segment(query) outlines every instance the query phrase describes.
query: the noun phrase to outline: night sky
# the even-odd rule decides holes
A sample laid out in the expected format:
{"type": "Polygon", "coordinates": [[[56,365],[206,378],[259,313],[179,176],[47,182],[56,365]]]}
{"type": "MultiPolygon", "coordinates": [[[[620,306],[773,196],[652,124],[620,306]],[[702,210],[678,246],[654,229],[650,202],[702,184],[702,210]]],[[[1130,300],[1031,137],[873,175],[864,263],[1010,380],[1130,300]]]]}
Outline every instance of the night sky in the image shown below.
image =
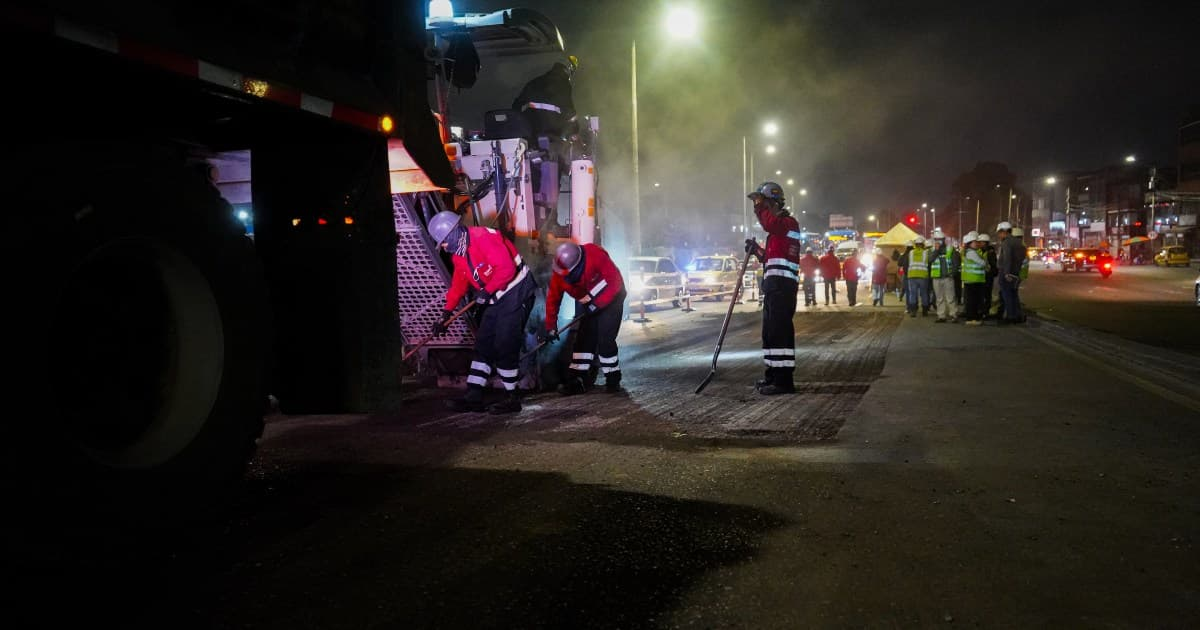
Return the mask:
{"type": "MultiPolygon", "coordinates": [[[[456,13],[522,6],[543,12],[558,25],[568,49],[582,60],[574,94],[579,111],[601,116],[604,135],[601,184],[604,206],[617,216],[628,207],[630,195],[630,42],[637,39],[642,191],[660,181],[668,212],[731,214],[742,212],[742,135],[757,147],[756,181],[781,170],[810,192],[802,202],[811,212],[865,215],[878,210],[946,200],[954,177],[981,161],[1006,162],[1024,183],[1054,173],[1113,164],[1132,152],[1144,163],[1176,165],[1178,127],[1189,105],[1200,104],[1200,4],[1044,2],[1028,4],[989,2],[796,2],[698,0],[689,4],[704,16],[698,41],[677,43],[662,35],[666,3],[623,0],[578,1],[526,0],[520,5],[503,2],[454,2],[456,13]],[[774,157],[761,154],[763,121],[776,120],[781,128],[774,157]]],[[[471,120],[484,110],[507,106],[525,80],[549,67],[552,57],[521,60],[484,60],[483,78],[474,89],[453,96],[457,114],[471,120]]]]}

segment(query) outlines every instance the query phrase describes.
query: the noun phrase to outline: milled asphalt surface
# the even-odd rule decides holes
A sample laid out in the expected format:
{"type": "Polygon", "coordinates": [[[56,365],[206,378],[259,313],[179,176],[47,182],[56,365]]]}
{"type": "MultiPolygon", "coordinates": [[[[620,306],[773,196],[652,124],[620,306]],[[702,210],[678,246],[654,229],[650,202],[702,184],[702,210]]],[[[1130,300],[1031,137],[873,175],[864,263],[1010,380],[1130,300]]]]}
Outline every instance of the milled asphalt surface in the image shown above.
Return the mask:
{"type": "MultiPolygon", "coordinates": [[[[523,423],[521,416],[455,425],[429,424],[433,399],[390,415],[276,418],[269,424],[259,455],[232,509],[178,531],[137,538],[110,530],[84,538],[94,543],[89,552],[39,539],[26,584],[48,584],[98,618],[180,627],[379,628],[520,627],[642,628],[951,627],[1188,627],[1200,617],[1200,398],[1186,383],[1169,392],[1146,390],[1135,365],[1115,372],[1088,368],[1096,359],[1085,344],[1064,348],[1063,335],[1093,335],[1036,321],[1024,327],[965,327],[903,317],[897,306],[797,314],[799,329],[815,324],[804,318],[895,318],[884,360],[831,438],[790,443],[699,439],[680,429],[684,421],[651,419],[640,430],[621,423],[562,431],[581,416],[565,414],[553,423],[523,423]]],[[[654,383],[651,367],[623,359],[634,402],[654,383]]],[[[759,356],[738,356],[736,347],[718,377],[752,372],[759,356]]],[[[614,402],[599,391],[582,398],[601,410],[614,402]]],[[[802,393],[791,400],[800,417],[813,402],[802,393]]],[[[40,620],[55,620],[73,609],[40,609],[40,620]]],[[[664,325],[683,315],[663,312],[664,325]]]]}

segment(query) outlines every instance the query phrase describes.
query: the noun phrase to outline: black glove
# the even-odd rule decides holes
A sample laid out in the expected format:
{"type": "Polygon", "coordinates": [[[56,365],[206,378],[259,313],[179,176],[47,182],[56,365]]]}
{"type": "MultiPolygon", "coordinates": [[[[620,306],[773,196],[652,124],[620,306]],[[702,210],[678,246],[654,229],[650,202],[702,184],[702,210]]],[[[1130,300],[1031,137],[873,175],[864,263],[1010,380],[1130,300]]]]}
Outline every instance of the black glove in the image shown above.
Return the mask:
{"type": "Polygon", "coordinates": [[[494,298],[493,297],[492,294],[485,290],[480,290],[477,294],[475,301],[477,305],[485,305],[494,298]]]}
{"type": "Polygon", "coordinates": [[[757,253],[758,245],[755,239],[751,238],[745,240],[745,246],[744,251],[749,254],[750,253],[757,253]]]}
{"type": "Polygon", "coordinates": [[[557,341],[559,338],[559,334],[557,330],[553,329],[548,329],[540,332],[538,336],[539,343],[545,343],[557,341]]]}
{"type": "Polygon", "coordinates": [[[434,324],[431,330],[434,336],[440,336],[444,334],[448,331],[449,322],[453,315],[453,311],[445,310],[444,309],[441,320],[434,324]]]}

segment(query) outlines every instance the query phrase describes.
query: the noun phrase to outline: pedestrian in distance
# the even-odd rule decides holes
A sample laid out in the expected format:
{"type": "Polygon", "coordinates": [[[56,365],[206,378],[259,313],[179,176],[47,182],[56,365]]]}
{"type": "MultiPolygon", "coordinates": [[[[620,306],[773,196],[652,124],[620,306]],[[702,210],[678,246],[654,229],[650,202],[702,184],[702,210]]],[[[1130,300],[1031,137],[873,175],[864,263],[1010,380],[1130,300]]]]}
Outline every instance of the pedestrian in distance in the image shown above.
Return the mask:
{"type": "Polygon", "coordinates": [[[806,307],[817,305],[815,288],[816,282],[816,278],[819,274],[820,265],[819,261],[814,254],[812,248],[808,247],[805,251],[805,255],[799,259],[799,263],[803,276],[803,288],[806,307]]]}
{"type": "Polygon", "coordinates": [[[443,210],[429,220],[429,233],[438,247],[451,253],[454,270],[441,319],[433,328],[434,335],[444,334],[457,306],[469,290],[473,292],[475,304],[485,309],[475,334],[476,342],[467,382],[467,390],[463,398],[448,401],[448,406],[457,411],[484,411],[484,389],[494,369],[508,395],[506,399],[486,408],[492,414],[514,413],[521,410],[520,394],[517,390],[519,378],[519,359],[525,336],[525,327],[534,303],[536,286],[531,273],[513,244],[494,228],[462,226],[460,214],[443,210]]]}
{"type": "Polygon", "coordinates": [[[999,241],[997,248],[997,262],[998,266],[997,277],[1001,301],[997,314],[998,322],[1000,325],[1024,322],[1024,317],[1020,304],[1018,292],[1023,273],[1027,273],[1027,250],[1020,238],[1012,235],[1013,227],[1009,222],[1000,222],[996,230],[999,241]]]}
{"type": "Polygon", "coordinates": [[[966,325],[977,326],[982,324],[984,313],[984,294],[986,290],[986,279],[988,275],[988,264],[982,250],[983,243],[973,232],[967,234],[964,238],[965,254],[963,258],[962,274],[964,286],[964,316],[966,320],[966,325]]]}
{"type": "Polygon", "coordinates": [[[857,306],[857,290],[860,273],[860,263],[856,253],[852,253],[842,262],[842,276],[845,282],[848,305],[852,307],[857,306]]]}
{"type": "Polygon", "coordinates": [[[834,247],[829,247],[827,251],[820,259],[820,269],[825,291],[825,304],[829,306],[832,295],[832,304],[837,304],[837,282],[840,277],[841,265],[834,253],[834,247]]]}
{"type": "Polygon", "coordinates": [[[954,276],[958,274],[961,263],[958,251],[954,248],[948,247],[944,233],[940,229],[934,231],[933,238],[935,244],[932,255],[930,274],[934,287],[934,294],[936,298],[936,318],[935,323],[941,323],[949,321],[957,322],[956,308],[953,304],[954,292],[954,276]]]}
{"type": "Polygon", "coordinates": [[[746,252],[757,257],[764,265],[764,302],[762,326],[762,342],[765,371],[764,378],[756,381],[756,390],[763,395],[794,393],[795,347],[794,318],[799,281],[799,224],[786,208],[786,201],[782,187],[773,182],[765,182],[747,196],[754,202],[754,212],[767,234],[765,246],[758,245],[754,239],[746,239],[746,252]]]}
{"type": "Polygon", "coordinates": [[[872,271],[871,282],[873,299],[872,306],[883,306],[888,276],[888,267],[889,263],[887,258],[883,256],[882,248],[875,248],[874,251],[875,256],[872,260],[872,271]]]}
{"type": "Polygon", "coordinates": [[[897,263],[897,298],[906,303],[907,303],[907,272],[910,254],[914,246],[914,241],[909,239],[903,252],[893,251],[893,258],[897,263]]]}
{"type": "Polygon", "coordinates": [[[908,256],[908,264],[907,275],[908,283],[906,307],[910,317],[916,317],[919,307],[923,316],[927,316],[931,307],[928,288],[929,268],[931,253],[925,246],[924,237],[919,236],[914,239],[914,245],[908,256]]]}
{"type": "Polygon", "coordinates": [[[589,389],[588,376],[594,361],[598,361],[600,372],[604,375],[606,392],[619,393],[622,374],[620,369],[617,338],[621,324],[626,293],[622,275],[607,252],[600,245],[566,242],[557,246],[552,264],[552,275],[546,299],[545,327],[539,336],[540,341],[548,342],[558,339],[558,314],[564,293],[576,299],[576,314],[586,314],[580,322],[574,336],[571,361],[568,368],[568,376],[560,390],[563,395],[581,394],[589,389]]]}
{"type": "Polygon", "coordinates": [[[982,243],[980,249],[988,264],[987,277],[985,281],[985,289],[983,315],[984,320],[991,317],[991,313],[993,301],[993,294],[995,283],[997,265],[996,248],[992,245],[990,235],[983,233],[978,235],[976,240],[982,243]]]}

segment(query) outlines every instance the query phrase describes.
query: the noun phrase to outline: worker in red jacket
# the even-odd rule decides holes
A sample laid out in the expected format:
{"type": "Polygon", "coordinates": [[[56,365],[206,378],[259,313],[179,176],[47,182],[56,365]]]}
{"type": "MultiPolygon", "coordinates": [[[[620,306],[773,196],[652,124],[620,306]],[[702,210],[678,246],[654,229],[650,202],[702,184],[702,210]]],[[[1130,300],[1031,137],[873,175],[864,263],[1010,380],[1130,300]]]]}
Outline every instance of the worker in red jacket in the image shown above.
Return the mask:
{"type": "Polygon", "coordinates": [[[444,334],[454,310],[469,290],[473,290],[475,303],[485,308],[476,333],[475,353],[467,380],[467,392],[462,399],[447,401],[451,408],[460,411],[482,411],[484,389],[494,368],[508,394],[506,399],[487,408],[492,414],[513,413],[522,410],[517,387],[519,376],[519,356],[525,338],[524,329],[534,303],[536,288],[532,275],[513,244],[495,229],[462,226],[460,214],[443,210],[429,221],[429,233],[440,248],[452,253],[454,271],[441,319],[433,328],[434,335],[444,334]]]}
{"type": "Polygon", "coordinates": [[[768,234],[765,247],[759,246],[754,239],[746,239],[746,251],[764,263],[762,341],[766,376],[755,384],[757,391],[765,396],[794,392],[795,346],[793,318],[795,314],[798,285],[800,235],[798,222],[787,210],[783,189],[775,182],[766,182],[747,196],[753,201],[755,214],[768,234]]]}
{"type": "Polygon", "coordinates": [[[577,313],[587,312],[588,316],[581,321],[575,336],[571,362],[568,369],[569,375],[561,390],[564,395],[580,394],[587,390],[589,371],[594,360],[598,360],[600,370],[605,376],[606,391],[612,393],[620,391],[621,373],[619,365],[617,338],[622,318],[626,294],[622,275],[605,250],[597,245],[566,242],[557,247],[552,265],[553,272],[546,300],[546,316],[544,332],[539,337],[544,341],[552,341],[558,338],[558,313],[564,292],[575,299],[577,313]]]}
{"type": "Polygon", "coordinates": [[[829,306],[832,293],[832,303],[836,305],[837,289],[836,283],[840,276],[841,266],[840,262],[835,256],[833,247],[829,247],[827,252],[819,258],[821,276],[824,283],[825,293],[825,304],[829,306]]]}
{"type": "Polygon", "coordinates": [[[803,275],[802,282],[805,299],[805,306],[816,306],[816,300],[815,283],[820,267],[819,260],[813,253],[813,248],[806,248],[804,256],[800,258],[799,263],[800,269],[803,275]]]}

